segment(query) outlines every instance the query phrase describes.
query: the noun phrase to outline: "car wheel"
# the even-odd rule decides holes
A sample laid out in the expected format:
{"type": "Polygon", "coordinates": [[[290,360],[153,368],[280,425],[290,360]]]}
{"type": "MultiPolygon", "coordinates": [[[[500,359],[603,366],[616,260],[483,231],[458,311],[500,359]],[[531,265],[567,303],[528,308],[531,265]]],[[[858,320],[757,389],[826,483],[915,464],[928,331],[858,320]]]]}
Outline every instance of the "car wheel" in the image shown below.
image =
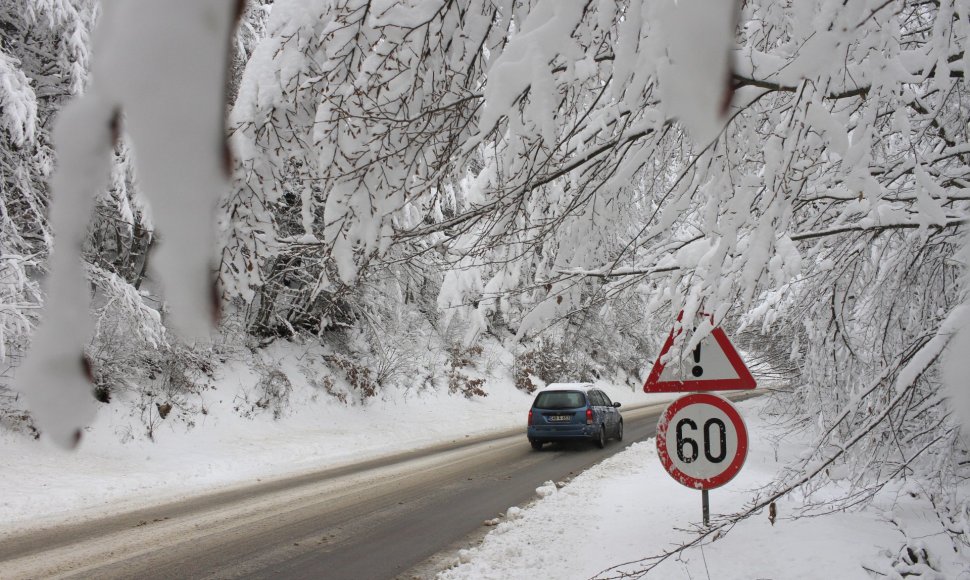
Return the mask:
{"type": "Polygon", "coordinates": [[[534,440],[530,440],[530,443],[533,449],[537,451],[541,450],[543,446],[543,442],[534,440]]]}
{"type": "Polygon", "coordinates": [[[595,441],[596,444],[600,449],[605,448],[607,439],[606,436],[605,427],[601,425],[598,434],[597,438],[595,441]]]}
{"type": "Polygon", "coordinates": [[[622,441],[623,439],[623,422],[621,419],[618,423],[617,431],[616,433],[616,437],[617,441],[622,441]]]}

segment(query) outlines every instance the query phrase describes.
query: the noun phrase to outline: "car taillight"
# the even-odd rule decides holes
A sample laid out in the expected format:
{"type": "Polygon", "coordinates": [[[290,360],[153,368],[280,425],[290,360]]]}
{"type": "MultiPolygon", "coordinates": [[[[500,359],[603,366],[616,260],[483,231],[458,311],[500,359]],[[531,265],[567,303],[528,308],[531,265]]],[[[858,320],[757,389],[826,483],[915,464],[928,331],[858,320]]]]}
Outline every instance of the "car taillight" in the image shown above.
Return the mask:
{"type": "Polygon", "coordinates": [[[587,408],[586,411],[586,424],[590,426],[593,422],[593,412],[591,408],[587,408]]]}
{"type": "Polygon", "coordinates": [[[530,408],[528,415],[528,425],[532,425],[533,423],[533,412],[530,408]]]}

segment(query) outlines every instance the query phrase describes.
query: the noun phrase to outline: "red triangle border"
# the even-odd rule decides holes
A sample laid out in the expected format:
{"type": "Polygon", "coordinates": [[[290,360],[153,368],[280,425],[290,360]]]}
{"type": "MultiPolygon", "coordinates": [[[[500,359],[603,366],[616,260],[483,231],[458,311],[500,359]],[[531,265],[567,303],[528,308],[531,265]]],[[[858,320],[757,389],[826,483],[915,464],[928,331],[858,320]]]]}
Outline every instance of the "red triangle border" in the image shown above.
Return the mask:
{"type": "MultiPolygon", "coordinates": [[[[672,381],[659,382],[659,379],[665,366],[661,361],[663,357],[670,349],[674,341],[674,330],[672,329],[643,387],[644,393],[695,392],[737,390],[751,390],[756,388],[756,382],[735,348],[721,328],[716,326],[711,333],[739,377],[732,379],[702,380],[672,381]]],[[[677,318],[681,319],[682,313],[677,318]]]]}

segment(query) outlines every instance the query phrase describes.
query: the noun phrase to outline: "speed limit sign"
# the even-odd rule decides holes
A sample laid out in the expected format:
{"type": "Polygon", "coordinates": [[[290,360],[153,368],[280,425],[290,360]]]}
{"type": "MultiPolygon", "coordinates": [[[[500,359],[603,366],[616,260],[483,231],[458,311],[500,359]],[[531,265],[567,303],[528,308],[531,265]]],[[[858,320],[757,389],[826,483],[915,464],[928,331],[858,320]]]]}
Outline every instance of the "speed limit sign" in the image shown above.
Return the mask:
{"type": "Polygon", "coordinates": [[[732,404],[725,399],[709,393],[697,393],[684,396],[671,403],[661,416],[658,423],[656,440],[659,457],[664,467],[675,480],[688,487],[700,490],[714,489],[730,481],[738,472],[745,461],[748,444],[746,428],[742,418],[732,404]]]}

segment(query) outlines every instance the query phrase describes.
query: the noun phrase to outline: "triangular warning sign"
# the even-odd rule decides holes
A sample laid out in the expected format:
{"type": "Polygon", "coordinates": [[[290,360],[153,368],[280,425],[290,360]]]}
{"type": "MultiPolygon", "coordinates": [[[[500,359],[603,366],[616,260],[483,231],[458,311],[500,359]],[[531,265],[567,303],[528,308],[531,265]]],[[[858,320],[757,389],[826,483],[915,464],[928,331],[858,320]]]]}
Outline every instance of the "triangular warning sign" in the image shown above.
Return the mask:
{"type": "Polygon", "coordinates": [[[720,327],[716,327],[700,343],[689,356],[682,359],[674,357],[663,363],[664,356],[671,350],[675,336],[673,328],[667,339],[644,385],[643,391],[649,393],[736,390],[755,389],[756,382],[727,336],[720,327]]]}

